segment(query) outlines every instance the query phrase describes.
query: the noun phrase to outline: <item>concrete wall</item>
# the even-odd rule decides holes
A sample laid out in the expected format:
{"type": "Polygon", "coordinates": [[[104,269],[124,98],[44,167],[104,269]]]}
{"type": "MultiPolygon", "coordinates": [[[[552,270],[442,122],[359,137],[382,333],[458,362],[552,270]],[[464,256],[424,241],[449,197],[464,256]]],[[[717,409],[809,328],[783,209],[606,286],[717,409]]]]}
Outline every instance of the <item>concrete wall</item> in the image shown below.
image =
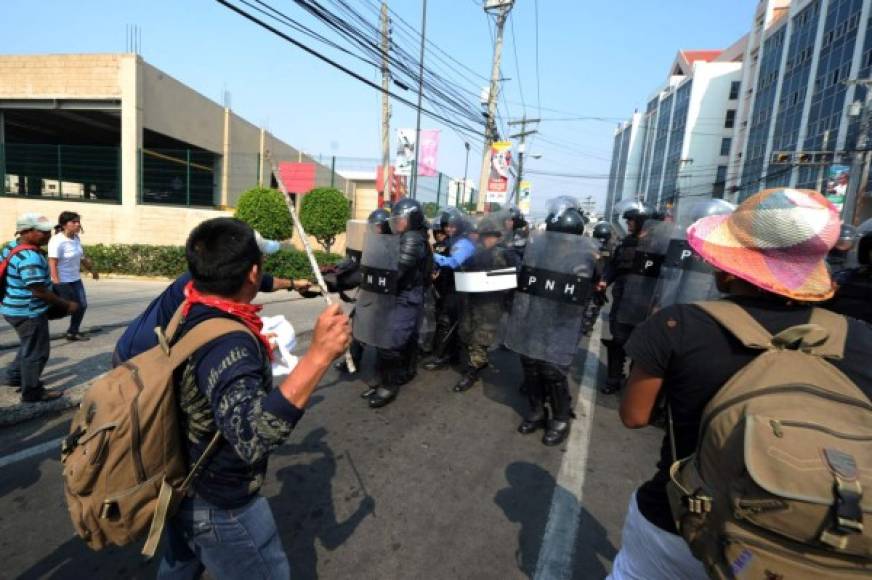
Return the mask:
{"type": "Polygon", "coordinates": [[[116,54],[70,54],[68,55],[38,55],[4,56],[0,59],[0,98],[9,99],[35,99],[68,98],[93,99],[121,98],[121,91],[118,75],[119,64],[124,55],[116,54]]]}
{"type": "Polygon", "coordinates": [[[54,222],[62,211],[75,211],[81,215],[85,232],[82,237],[84,244],[104,243],[166,245],[183,245],[190,230],[207,219],[229,215],[231,213],[216,210],[153,206],[137,206],[134,210],[120,205],[77,202],[65,202],[32,198],[1,198],[0,203],[0,238],[5,241],[14,238],[16,216],[26,212],[37,212],[45,215],[54,222]]]}

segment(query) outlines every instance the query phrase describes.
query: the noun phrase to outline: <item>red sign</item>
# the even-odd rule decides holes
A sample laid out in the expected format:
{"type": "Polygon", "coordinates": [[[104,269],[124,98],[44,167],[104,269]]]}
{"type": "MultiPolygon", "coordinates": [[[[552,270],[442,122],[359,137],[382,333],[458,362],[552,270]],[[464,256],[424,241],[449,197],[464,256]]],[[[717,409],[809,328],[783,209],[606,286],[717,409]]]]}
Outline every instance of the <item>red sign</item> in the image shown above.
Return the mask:
{"type": "Polygon", "coordinates": [[[316,164],[305,162],[301,163],[295,162],[279,162],[279,175],[285,187],[289,193],[305,194],[314,188],[316,183],[316,164]]]}
{"type": "MultiPolygon", "coordinates": [[[[402,175],[396,175],[396,166],[390,166],[389,171],[389,178],[391,198],[392,202],[399,199],[407,194],[407,177],[402,175]]],[[[383,180],[383,170],[380,164],[376,169],[376,189],[379,193],[379,208],[385,203],[385,190],[383,180]]]]}

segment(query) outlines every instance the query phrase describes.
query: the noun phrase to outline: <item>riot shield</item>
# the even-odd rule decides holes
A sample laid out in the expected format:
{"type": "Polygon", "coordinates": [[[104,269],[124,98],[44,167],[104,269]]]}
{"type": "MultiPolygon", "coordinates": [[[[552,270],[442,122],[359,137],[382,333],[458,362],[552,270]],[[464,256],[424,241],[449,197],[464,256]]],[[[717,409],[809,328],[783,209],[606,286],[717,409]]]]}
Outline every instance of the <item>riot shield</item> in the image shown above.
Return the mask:
{"type": "Polygon", "coordinates": [[[464,265],[462,271],[455,273],[455,283],[460,304],[459,338],[466,344],[490,345],[495,342],[501,319],[506,307],[508,296],[517,283],[517,274],[506,248],[500,245],[488,249],[479,245],[475,253],[464,265]]]}
{"type": "Polygon", "coordinates": [[[640,233],[631,271],[627,275],[617,314],[617,321],[621,324],[635,326],[644,321],[649,315],[652,297],[656,288],[675,222],[647,219],[644,224],[640,233]]]}
{"type": "Polygon", "coordinates": [[[512,350],[524,356],[568,367],[575,355],[582,328],[583,316],[591,291],[597,254],[595,242],[591,237],[546,231],[531,237],[518,278],[518,283],[506,329],[506,345],[512,350]]]}
{"type": "Polygon", "coordinates": [[[681,215],[677,225],[673,228],[658,282],[651,299],[651,314],[667,306],[678,303],[684,304],[699,301],[714,299],[720,297],[713,274],[713,269],[692,250],[687,242],[686,235],[688,227],[698,220],[708,216],[728,214],[734,210],[735,206],[722,200],[716,199],[697,202],[681,215]]]}
{"type": "Polygon", "coordinates": [[[370,225],[364,220],[349,220],[346,225],[346,257],[355,263],[360,265],[366,234],[370,225]]]}
{"type": "Polygon", "coordinates": [[[399,250],[400,236],[393,234],[378,234],[370,230],[366,233],[361,261],[361,282],[353,320],[353,337],[362,343],[379,348],[392,349],[397,347],[392,341],[392,333],[385,331],[389,327],[391,315],[396,308],[397,298],[399,250]]]}

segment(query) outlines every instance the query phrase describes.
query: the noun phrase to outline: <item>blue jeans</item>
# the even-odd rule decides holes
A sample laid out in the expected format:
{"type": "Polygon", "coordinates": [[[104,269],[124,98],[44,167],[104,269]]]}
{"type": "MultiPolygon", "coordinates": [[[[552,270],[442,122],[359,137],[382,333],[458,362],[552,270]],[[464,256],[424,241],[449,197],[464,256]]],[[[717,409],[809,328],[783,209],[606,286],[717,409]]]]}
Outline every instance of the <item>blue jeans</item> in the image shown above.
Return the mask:
{"type": "Polygon", "coordinates": [[[87,306],[87,301],[84,286],[81,280],[76,281],[68,283],[61,283],[54,286],[60,296],[66,300],[77,302],[79,305],[79,310],[71,315],[70,324],[67,334],[79,334],[80,328],[87,306]]]}
{"type": "Polygon", "coordinates": [[[273,515],[266,499],[258,496],[240,509],[221,509],[197,497],[184,499],[175,517],[168,522],[163,540],[165,545],[157,577],[161,579],[182,580],[199,578],[205,569],[214,580],[290,579],[290,566],[280,540],[273,515]]]}

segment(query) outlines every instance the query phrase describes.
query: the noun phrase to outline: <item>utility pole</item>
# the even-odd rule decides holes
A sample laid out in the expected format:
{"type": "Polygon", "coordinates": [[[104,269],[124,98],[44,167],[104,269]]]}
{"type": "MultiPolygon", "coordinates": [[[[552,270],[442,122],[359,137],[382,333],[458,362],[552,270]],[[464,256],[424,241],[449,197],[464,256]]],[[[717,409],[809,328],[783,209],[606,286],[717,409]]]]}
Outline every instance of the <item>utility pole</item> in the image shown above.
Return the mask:
{"type": "MultiPolygon", "coordinates": [[[[818,173],[817,185],[816,189],[819,193],[824,191],[824,185],[825,173],[826,165],[822,164],[821,163],[818,173]]],[[[830,130],[825,130],[823,135],[822,148],[825,152],[828,147],[830,134],[830,130]]]]}
{"type": "Polygon", "coordinates": [[[862,86],[866,88],[866,94],[860,114],[860,124],[858,138],[852,156],[852,163],[842,215],[842,219],[845,224],[854,225],[857,215],[858,201],[865,191],[868,179],[869,163],[869,135],[872,122],[872,80],[866,79],[853,79],[844,81],[848,85],[862,86]]]}
{"type": "Polygon", "coordinates": [[[382,40],[381,44],[382,58],[382,167],[383,201],[392,202],[390,178],[390,105],[389,98],[390,80],[389,59],[390,35],[388,9],[387,2],[382,0],[381,7],[381,24],[382,40]]]}
{"type": "Polygon", "coordinates": [[[519,153],[518,166],[518,170],[515,181],[513,194],[514,200],[514,204],[517,206],[520,200],[520,184],[523,178],[523,165],[525,153],[526,136],[537,133],[537,130],[526,130],[527,124],[538,123],[541,119],[527,119],[525,115],[521,120],[507,122],[509,126],[521,125],[521,130],[518,134],[510,135],[510,138],[520,138],[520,143],[518,149],[519,153]]]}
{"type": "MultiPolygon", "coordinates": [[[[469,160],[470,146],[469,142],[464,142],[466,152],[465,169],[464,167],[463,187],[459,207],[463,208],[466,199],[467,191],[467,184],[468,174],[469,160]]],[[[2,144],[2,124],[0,124],[0,144],[2,144]]],[[[2,112],[0,112],[0,120],[2,120],[2,112]]]]}
{"type": "Polygon", "coordinates": [[[488,13],[496,12],[496,34],[493,55],[491,79],[488,95],[486,125],[485,130],[482,165],[481,169],[479,197],[476,210],[483,213],[486,199],[491,157],[491,146],[496,130],[496,107],[499,90],[500,68],[503,40],[503,31],[508,16],[513,6],[514,0],[485,0],[484,10],[488,13]]]}
{"type": "Polygon", "coordinates": [[[413,165],[411,178],[412,182],[410,190],[411,197],[415,200],[416,196],[418,179],[421,123],[422,96],[423,92],[425,47],[426,31],[427,0],[423,0],[422,5],[422,17],[419,70],[419,80],[417,110],[415,153],[415,160],[413,165]]]}

